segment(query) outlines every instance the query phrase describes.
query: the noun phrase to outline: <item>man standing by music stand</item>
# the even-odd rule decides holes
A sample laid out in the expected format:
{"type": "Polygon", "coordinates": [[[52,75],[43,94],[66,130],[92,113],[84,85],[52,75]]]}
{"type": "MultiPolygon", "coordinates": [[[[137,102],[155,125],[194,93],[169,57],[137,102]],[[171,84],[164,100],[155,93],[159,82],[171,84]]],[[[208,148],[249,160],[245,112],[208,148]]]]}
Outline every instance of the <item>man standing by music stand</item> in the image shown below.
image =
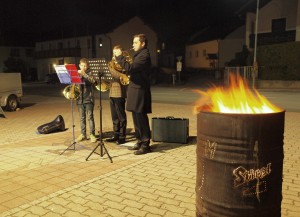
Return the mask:
{"type": "Polygon", "coordinates": [[[81,133],[78,138],[77,136],[76,142],[82,141],[86,139],[87,139],[86,132],[86,118],[88,119],[90,134],[90,142],[94,143],[98,141],[97,140],[95,136],[95,132],[94,109],[94,101],[95,103],[94,94],[94,85],[96,84],[96,80],[95,80],[90,72],[88,59],[84,58],[82,58],[79,64],[80,70],[78,70],[78,72],[81,77],[84,83],[80,85],[80,94],[77,100],[77,104],[80,118],[81,133]]]}

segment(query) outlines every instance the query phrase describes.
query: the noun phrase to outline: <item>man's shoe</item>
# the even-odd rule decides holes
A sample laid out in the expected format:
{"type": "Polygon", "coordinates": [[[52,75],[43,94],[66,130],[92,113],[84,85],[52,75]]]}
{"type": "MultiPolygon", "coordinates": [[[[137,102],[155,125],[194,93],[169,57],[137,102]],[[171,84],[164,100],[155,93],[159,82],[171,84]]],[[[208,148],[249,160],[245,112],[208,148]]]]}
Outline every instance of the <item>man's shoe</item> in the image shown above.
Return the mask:
{"type": "Polygon", "coordinates": [[[90,142],[93,143],[97,142],[97,137],[96,139],[95,135],[91,134],[90,137],[90,142]]]}
{"type": "Polygon", "coordinates": [[[86,136],[82,134],[80,134],[76,139],[75,141],[78,142],[85,140],[86,140],[86,136]]]}
{"type": "Polygon", "coordinates": [[[141,146],[141,145],[137,143],[137,145],[136,143],[133,147],[129,147],[128,150],[139,150],[141,146]]]}
{"type": "Polygon", "coordinates": [[[119,140],[119,138],[115,136],[106,140],[108,142],[115,142],[119,140]]]}
{"type": "Polygon", "coordinates": [[[149,147],[141,147],[140,149],[134,152],[135,155],[139,155],[146,154],[151,152],[151,148],[149,147]]]}
{"type": "Polygon", "coordinates": [[[125,139],[120,139],[115,143],[118,145],[120,145],[126,143],[125,139]]]}

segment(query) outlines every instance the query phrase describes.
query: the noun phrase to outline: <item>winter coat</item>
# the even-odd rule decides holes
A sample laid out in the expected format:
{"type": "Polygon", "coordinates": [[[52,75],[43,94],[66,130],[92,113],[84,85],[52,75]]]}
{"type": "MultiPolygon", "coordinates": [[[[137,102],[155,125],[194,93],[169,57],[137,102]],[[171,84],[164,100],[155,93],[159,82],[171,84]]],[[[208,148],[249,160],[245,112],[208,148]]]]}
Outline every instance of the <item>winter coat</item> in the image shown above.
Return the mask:
{"type": "Polygon", "coordinates": [[[127,62],[125,57],[121,55],[116,58],[117,61],[122,67],[125,71],[129,73],[130,77],[130,82],[128,86],[127,93],[127,97],[126,110],[129,111],[139,113],[152,113],[152,105],[150,86],[151,60],[149,50],[144,48],[135,53],[133,57],[133,62],[131,63],[127,62]]]}

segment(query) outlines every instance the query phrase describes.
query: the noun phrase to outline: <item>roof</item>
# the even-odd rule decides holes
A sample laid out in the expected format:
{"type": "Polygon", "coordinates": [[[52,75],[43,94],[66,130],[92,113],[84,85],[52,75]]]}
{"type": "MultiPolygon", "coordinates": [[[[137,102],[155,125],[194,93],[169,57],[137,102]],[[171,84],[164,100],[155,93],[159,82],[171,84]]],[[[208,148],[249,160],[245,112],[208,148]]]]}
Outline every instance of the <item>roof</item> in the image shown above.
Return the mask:
{"type": "Polygon", "coordinates": [[[210,26],[203,29],[191,36],[187,42],[187,45],[195,44],[203,42],[221,39],[225,39],[224,38],[235,30],[245,24],[240,20],[233,20],[231,21],[223,24],[219,24],[214,26],[210,26]]]}
{"type": "MultiPolygon", "coordinates": [[[[254,13],[256,12],[257,4],[257,0],[249,0],[248,2],[244,3],[238,8],[230,14],[228,14],[227,18],[217,22],[213,24],[213,22],[207,22],[211,24],[207,26],[206,26],[201,29],[200,29],[188,38],[186,42],[187,45],[195,44],[208,41],[220,39],[224,39],[227,35],[231,33],[238,28],[245,24],[246,16],[247,13],[250,12],[254,13]]],[[[261,8],[273,0],[260,0],[259,4],[259,8],[261,8]]]]}

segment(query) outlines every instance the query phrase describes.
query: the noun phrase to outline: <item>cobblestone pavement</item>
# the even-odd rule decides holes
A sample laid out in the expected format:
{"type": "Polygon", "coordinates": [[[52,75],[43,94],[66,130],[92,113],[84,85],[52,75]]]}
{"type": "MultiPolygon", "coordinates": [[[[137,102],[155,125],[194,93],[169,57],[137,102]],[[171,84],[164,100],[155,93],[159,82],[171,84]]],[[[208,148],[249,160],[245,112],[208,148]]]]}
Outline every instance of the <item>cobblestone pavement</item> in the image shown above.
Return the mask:
{"type": "MultiPolygon", "coordinates": [[[[197,142],[196,115],[192,115],[192,105],[182,105],[153,104],[153,113],[148,118],[169,116],[189,118],[190,122],[190,140],[188,144],[163,143],[152,143],[153,153],[135,157],[126,147],[104,142],[108,152],[112,157],[113,163],[110,162],[106,154],[102,157],[97,154],[100,148],[86,160],[95,146],[88,140],[75,145],[75,150],[65,150],[73,142],[72,125],[72,119],[70,102],[56,97],[43,97],[31,96],[30,103],[24,101],[24,108],[17,112],[6,113],[7,118],[0,118],[0,212],[2,216],[95,216],[195,216],[196,148],[197,142]],[[42,124],[52,121],[58,114],[62,115],[68,129],[62,132],[45,135],[37,134],[35,129],[42,124]]],[[[284,148],[285,154],[284,163],[283,186],[282,216],[291,217],[299,216],[300,208],[300,188],[299,169],[300,154],[299,150],[300,132],[300,113],[286,112],[284,148]]],[[[104,138],[111,136],[111,120],[108,101],[103,101],[102,112],[104,138]]],[[[133,126],[130,114],[128,114],[128,145],[134,145],[132,130],[133,126]]],[[[76,106],[74,106],[75,135],[79,135],[79,120],[76,106]]],[[[99,127],[100,111],[98,106],[95,111],[96,128],[99,127]]]]}

